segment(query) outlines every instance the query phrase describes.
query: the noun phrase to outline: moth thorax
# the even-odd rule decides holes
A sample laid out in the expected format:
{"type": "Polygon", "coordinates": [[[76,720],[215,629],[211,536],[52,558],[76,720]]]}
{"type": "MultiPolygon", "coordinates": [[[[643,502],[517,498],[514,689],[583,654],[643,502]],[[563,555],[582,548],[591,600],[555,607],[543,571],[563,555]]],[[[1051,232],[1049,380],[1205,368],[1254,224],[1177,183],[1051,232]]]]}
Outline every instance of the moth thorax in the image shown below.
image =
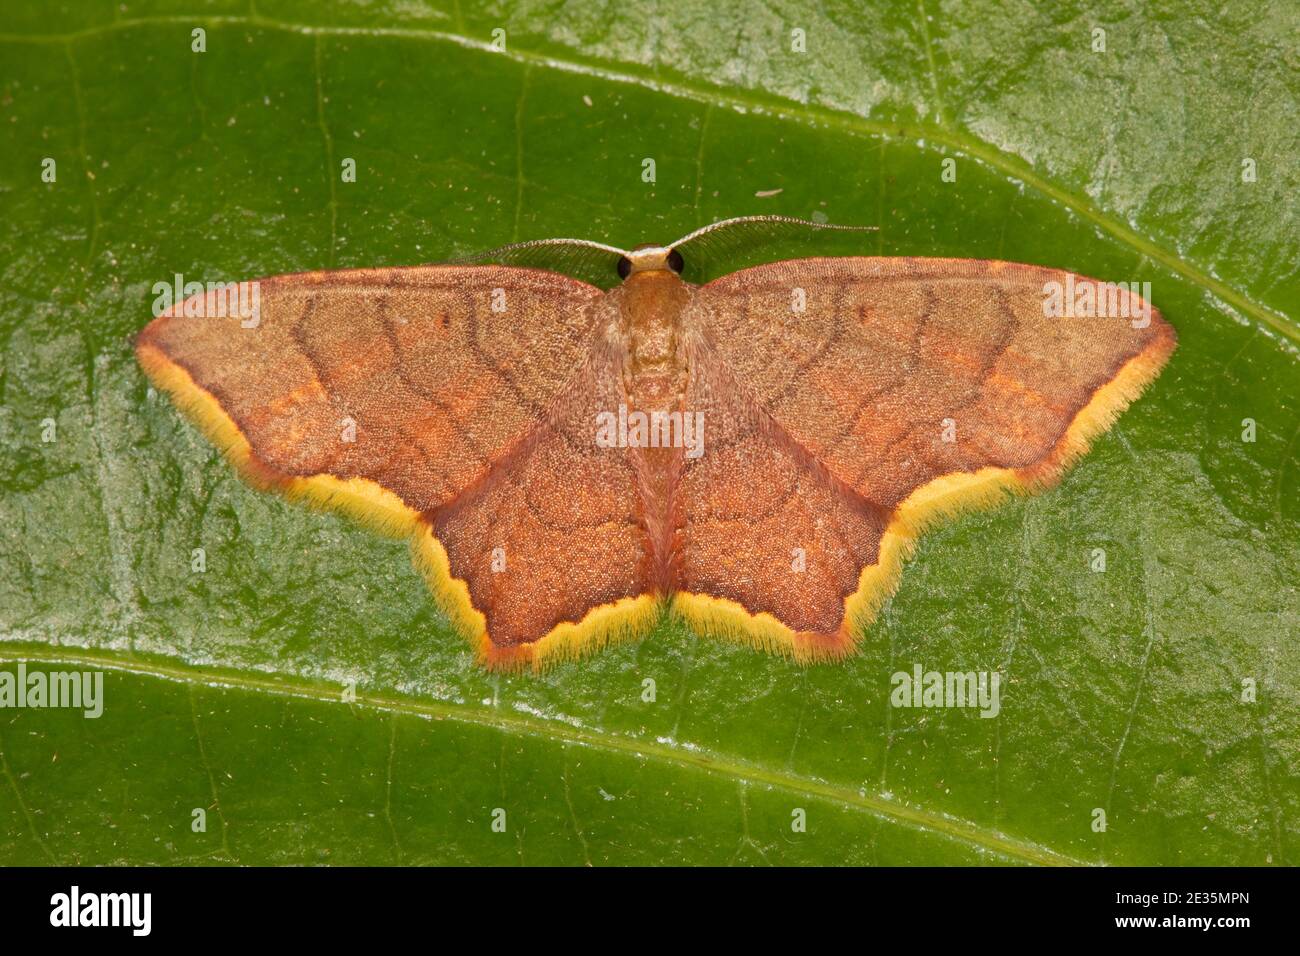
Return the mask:
{"type": "Polygon", "coordinates": [[[686,374],[685,352],[681,336],[681,316],[690,301],[689,287],[674,274],[661,272],[635,274],[622,288],[621,310],[623,315],[627,349],[624,382],[629,398],[637,405],[647,409],[676,407],[685,388],[686,374]]]}
{"type": "Polygon", "coordinates": [[[635,326],[630,330],[624,377],[625,387],[633,404],[646,409],[675,407],[685,389],[686,377],[686,365],[678,328],[675,323],[657,322],[635,326]]]}

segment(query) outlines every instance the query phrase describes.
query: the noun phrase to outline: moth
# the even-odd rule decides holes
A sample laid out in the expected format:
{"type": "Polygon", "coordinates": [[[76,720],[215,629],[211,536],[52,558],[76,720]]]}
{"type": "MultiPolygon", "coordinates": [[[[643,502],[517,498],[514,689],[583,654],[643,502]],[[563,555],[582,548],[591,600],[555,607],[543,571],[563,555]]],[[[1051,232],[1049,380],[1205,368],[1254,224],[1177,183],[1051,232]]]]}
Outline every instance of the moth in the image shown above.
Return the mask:
{"type": "Polygon", "coordinates": [[[806,661],[846,656],[898,582],[902,564],[922,530],[941,516],[1049,486],[1158,374],[1177,344],[1173,327],[1136,292],[1056,269],[986,259],[821,257],[772,262],[695,285],[681,276],[687,258],[752,240],[757,230],[817,227],[780,216],[717,222],[674,243],[626,250],[580,240],[546,240],[505,247],[470,263],[301,273],[257,281],[254,311],[225,308],[220,289],[205,291],[165,311],[140,332],[134,345],[143,371],[184,409],[254,485],[346,511],[374,528],[407,537],[441,607],[491,667],[535,666],[646,632],[668,608],[704,634],[738,639],[806,661]],[[1087,309],[1052,312],[1066,286],[1087,309]],[[576,271],[621,280],[608,289],[572,276],[576,271]]]}

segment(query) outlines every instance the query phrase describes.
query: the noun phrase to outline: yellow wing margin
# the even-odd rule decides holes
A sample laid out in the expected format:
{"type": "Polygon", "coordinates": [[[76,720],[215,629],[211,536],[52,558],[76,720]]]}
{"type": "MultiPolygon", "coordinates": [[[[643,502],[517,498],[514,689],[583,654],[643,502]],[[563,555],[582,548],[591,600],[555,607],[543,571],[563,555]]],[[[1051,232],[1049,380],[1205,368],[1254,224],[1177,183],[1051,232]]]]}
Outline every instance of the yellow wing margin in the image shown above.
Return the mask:
{"type": "Polygon", "coordinates": [[[875,618],[882,604],[897,590],[904,562],[911,557],[921,533],[941,521],[969,511],[993,507],[1013,495],[1030,495],[1054,486],[1073,462],[1083,455],[1160,373],[1177,344],[1171,328],[1126,362],[1111,380],[1099,388],[1073,419],[1049,454],[1035,465],[1019,469],[987,467],[974,472],[955,472],[939,476],[913,491],[896,509],[883,534],[876,563],[863,567],[856,591],[845,599],[845,612],[840,628],[833,634],[797,632],[769,613],[753,614],[736,601],[683,591],[675,596],[671,607],[699,633],[745,643],[807,663],[841,659],[853,652],[863,631],[875,618]]]}
{"type": "Polygon", "coordinates": [[[638,638],[654,627],[662,613],[661,600],[648,594],[591,608],[579,623],[562,622],[534,643],[498,646],[489,639],[484,615],[472,604],[467,583],[452,576],[448,556],[424,517],[383,486],[364,478],[341,479],[328,473],[304,477],[285,475],[259,461],[249,442],[215,397],[195,381],[188,371],[153,346],[141,343],[136,349],[137,359],[153,386],[164,393],[227,459],[248,483],[260,490],[276,491],[289,499],[320,509],[341,512],[372,531],[409,541],[414,564],[427,581],[436,602],[455,630],[468,640],[481,664],[496,670],[540,669],[559,661],[573,659],[614,643],[638,638]]]}

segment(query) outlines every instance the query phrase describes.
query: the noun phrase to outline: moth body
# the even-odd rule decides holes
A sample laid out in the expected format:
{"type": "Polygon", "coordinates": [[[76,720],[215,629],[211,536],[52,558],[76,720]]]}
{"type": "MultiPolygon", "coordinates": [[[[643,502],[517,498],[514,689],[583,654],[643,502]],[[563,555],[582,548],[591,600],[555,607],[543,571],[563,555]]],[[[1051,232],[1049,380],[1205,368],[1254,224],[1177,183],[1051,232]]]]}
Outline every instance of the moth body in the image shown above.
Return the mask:
{"type": "MultiPolygon", "coordinates": [[[[695,424],[686,403],[690,372],[683,318],[692,302],[695,289],[664,264],[662,268],[634,269],[622,285],[607,294],[616,310],[622,362],[622,388],[629,414],[648,415],[651,434],[631,450],[639,477],[640,518],[647,534],[646,575],[657,593],[667,593],[675,589],[679,559],[677,487],[688,450],[681,440],[683,427],[695,424]]],[[[703,436],[695,434],[695,448],[703,436]]]]}

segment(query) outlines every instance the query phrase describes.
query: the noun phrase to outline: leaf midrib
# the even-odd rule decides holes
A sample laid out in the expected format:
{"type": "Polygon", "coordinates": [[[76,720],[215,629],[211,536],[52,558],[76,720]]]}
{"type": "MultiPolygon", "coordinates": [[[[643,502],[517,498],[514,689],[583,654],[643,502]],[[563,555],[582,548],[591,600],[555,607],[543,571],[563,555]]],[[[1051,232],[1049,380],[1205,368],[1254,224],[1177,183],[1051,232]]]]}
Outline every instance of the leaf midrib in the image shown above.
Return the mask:
{"type": "Polygon", "coordinates": [[[315,25],[282,21],[256,15],[192,16],[173,15],[129,18],[59,34],[0,34],[0,43],[68,43],[114,31],[154,25],[223,25],[252,27],[318,36],[389,36],[449,43],[530,66],[536,65],[644,88],[711,106],[739,108],[810,126],[830,125],[850,133],[908,140],[919,149],[929,149],[933,143],[959,151],[1063,205],[1143,255],[1173,271],[1284,338],[1291,347],[1286,350],[1294,359],[1300,356],[1300,327],[1294,320],[1263,305],[1115,219],[1091,203],[1035,172],[1027,163],[963,132],[924,122],[883,122],[826,107],[798,103],[749,91],[742,93],[679,81],[667,82],[626,69],[620,70],[578,58],[564,59],[510,47],[503,51],[482,40],[443,31],[411,27],[362,27],[315,25]]]}
{"type": "MultiPolygon", "coordinates": [[[[850,788],[757,765],[697,748],[619,735],[567,722],[446,701],[410,698],[358,689],[352,706],[413,717],[443,719],[550,742],[588,747],[616,755],[639,757],[749,783],[756,783],[870,814],[888,822],[926,831],[1021,862],[1039,865],[1066,866],[1090,865],[1084,861],[950,815],[929,811],[850,788]]],[[[73,668],[96,668],[189,684],[295,698],[336,705],[343,702],[337,686],[276,674],[263,676],[222,668],[218,669],[168,661],[127,658],[90,649],[2,647],[0,664],[32,663],[66,665],[73,668]]]]}

